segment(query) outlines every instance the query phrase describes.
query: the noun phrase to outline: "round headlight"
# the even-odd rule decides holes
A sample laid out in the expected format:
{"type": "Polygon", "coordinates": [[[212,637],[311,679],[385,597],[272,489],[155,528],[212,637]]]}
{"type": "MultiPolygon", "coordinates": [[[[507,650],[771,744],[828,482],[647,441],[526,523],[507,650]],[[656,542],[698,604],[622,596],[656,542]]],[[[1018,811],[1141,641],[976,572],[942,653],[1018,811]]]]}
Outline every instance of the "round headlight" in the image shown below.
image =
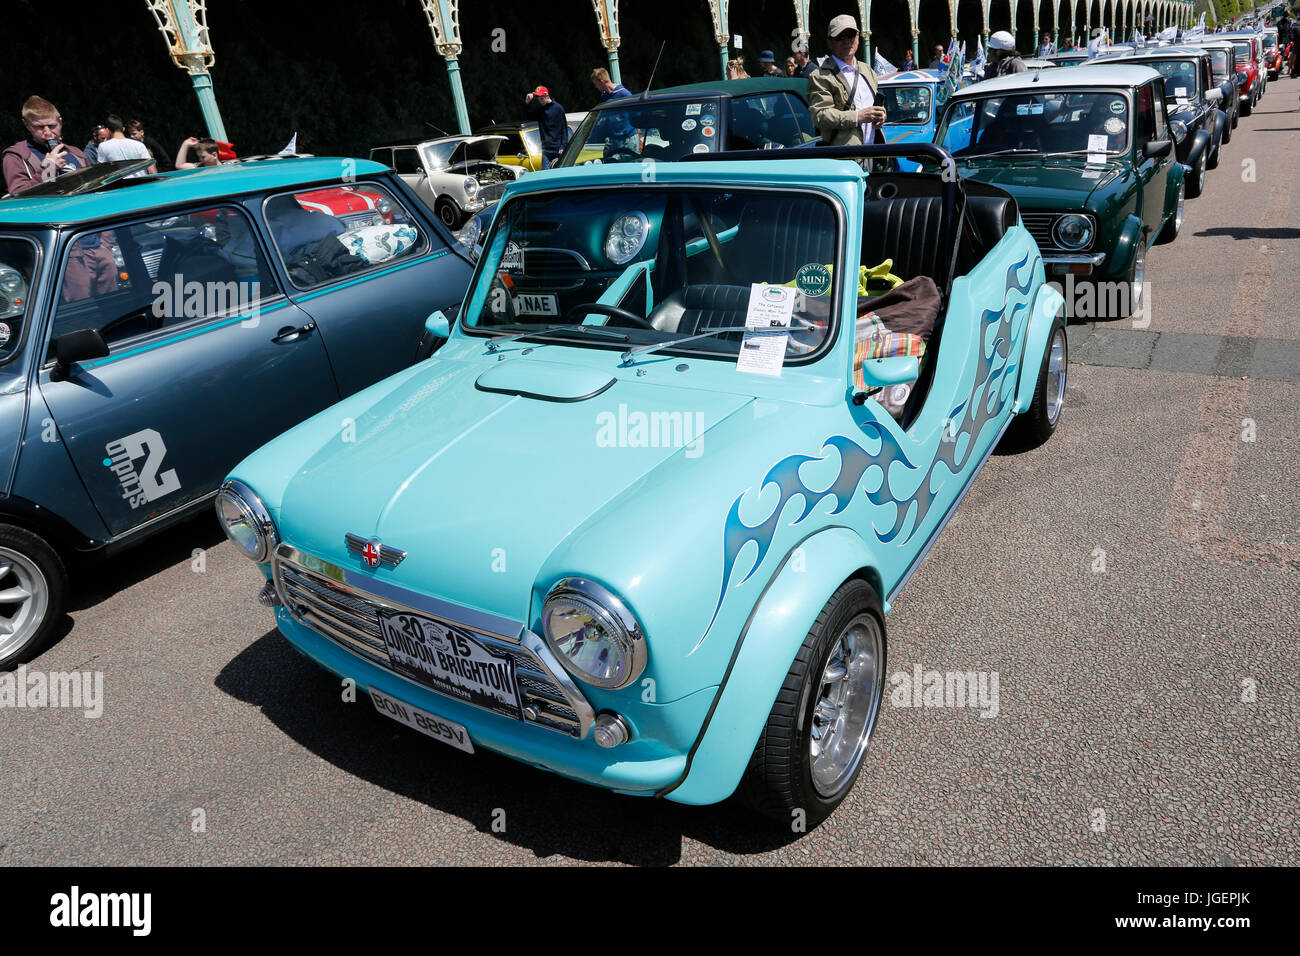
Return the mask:
{"type": "Polygon", "coordinates": [[[6,292],[11,293],[18,291],[23,286],[23,281],[21,275],[17,272],[13,270],[5,268],[0,268],[0,288],[6,292]]]}
{"type": "Polygon", "coordinates": [[[386,216],[390,215],[393,208],[388,199],[381,197],[376,203],[376,207],[377,211],[386,216]]]}
{"type": "Polygon", "coordinates": [[[279,541],[269,512],[255,492],[245,484],[236,480],[229,480],[223,484],[215,500],[216,511],[223,530],[231,542],[247,557],[257,563],[267,562],[279,541]]]}
{"type": "Polygon", "coordinates": [[[580,680],[597,687],[615,690],[630,685],[644,670],[647,657],[646,643],[639,624],[620,599],[598,584],[582,578],[568,578],[560,581],[551,590],[543,606],[542,627],[548,645],[568,671],[580,680]]]}
{"type": "Polygon", "coordinates": [[[466,177],[464,181],[464,188],[467,196],[472,197],[477,194],[479,187],[478,181],[471,177],[466,177]]]}
{"type": "Polygon", "coordinates": [[[649,220],[643,212],[633,211],[617,218],[608,230],[604,247],[606,256],[613,264],[622,265],[638,254],[644,245],[649,229],[649,220]]]}
{"type": "Polygon", "coordinates": [[[1060,247],[1068,249],[1082,249],[1089,245],[1093,240],[1094,229],[1091,219],[1085,216],[1075,214],[1060,217],[1053,227],[1053,236],[1060,247]]]}

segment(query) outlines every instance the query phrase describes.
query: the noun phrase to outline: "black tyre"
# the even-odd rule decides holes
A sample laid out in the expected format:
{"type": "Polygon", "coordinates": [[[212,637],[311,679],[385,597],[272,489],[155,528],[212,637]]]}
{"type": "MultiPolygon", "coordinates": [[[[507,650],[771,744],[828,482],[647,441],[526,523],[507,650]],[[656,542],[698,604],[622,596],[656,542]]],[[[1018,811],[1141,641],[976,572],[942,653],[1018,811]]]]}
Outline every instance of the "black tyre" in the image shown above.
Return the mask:
{"type": "Polygon", "coordinates": [[[1236,112],[1234,111],[1227,119],[1224,124],[1221,141],[1221,145],[1226,145],[1231,141],[1232,131],[1235,128],[1236,112]]]}
{"type": "Polygon", "coordinates": [[[462,217],[460,210],[454,201],[444,196],[436,201],[434,210],[440,222],[450,230],[455,231],[460,227],[462,217]]]}
{"type": "Polygon", "coordinates": [[[1240,115],[1245,116],[1251,115],[1254,104],[1254,97],[1250,96],[1245,101],[1240,103],[1239,110],[1240,115]]]}
{"type": "Polygon", "coordinates": [[[1012,447],[1026,450],[1044,444],[1058,427],[1063,407],[1068,369],[1068,341],[1063,317],[1058,317],[1050,334],[1041,362],[1036,389],[1030,406],[1013,420],[1005,436],[1012,447]]]}
{"type": "Polygon", "coordinates": [[[1206,169],[1215,169],[1219,166],[1221,158],[1222,140],[1219,145],[1215,146],[1213,150],[1209,155],[1206,164],[1206,169]]]}
{"type": "Polygon", "coordinates": [[[788,825],[800,820],[809,830],[824,820],[852,790],[880,710],[885,680],[886,644],[880,598],[870,583],[854,578],[838,587],[809,631],[783,683],[738,790],[738,796],[753,809],[788,825]]]}
{"type": "Polygon", "coordinates": [[[1184,202],[1186,186],[1186,176],[1183,181],[1180,185],[1177,203],[1174,213],[1167,220],[1157,237],[1156,242],[1160,244],[1172,243],[1180,233],[1184,212],[1184,202]]]}
{"type": "Polygon", "coordinates": [[[1187,198],[1197,198],[1203,193],[1206,177],[1207,162],[1206,149],[1202,151],[1190,173],[1185,176],[1187,198]]]}
{"type": "Polygon", "coordinates": [[[68,590],[67,574],[62,560],[44,539],[23,528],[0,523],[0,670],[7,670],[32,659],[43,649],[64,613],[68,590]]]}

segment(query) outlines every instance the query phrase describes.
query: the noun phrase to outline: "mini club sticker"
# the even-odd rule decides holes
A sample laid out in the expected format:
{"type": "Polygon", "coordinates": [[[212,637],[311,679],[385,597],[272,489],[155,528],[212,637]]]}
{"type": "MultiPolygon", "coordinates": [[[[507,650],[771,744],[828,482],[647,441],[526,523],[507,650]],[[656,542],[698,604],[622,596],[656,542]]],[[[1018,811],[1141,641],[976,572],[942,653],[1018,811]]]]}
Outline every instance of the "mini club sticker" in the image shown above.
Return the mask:
{"type": "Polygon", "coordinates": [[[831,289],[831,273],[827,267],[819,263],[810,263],[803,266],[797,271],[795,279],[798,291],[806,296],[813,297],[825,295],[831,289]]]}
{"type": "Polygon", "coordinates": [[[1109,107],[1110,111],[1116,114],[1123,113],[1126,108],[1124,101],[1119,99],[1110,101],[1109,107]]]}
{"type": "Polygon", "coordinates": [[[1123,121],[1115,117],[1111,117],[1106,120],[1103,126],[1106,132],[1113,135],[1117,135],[1124,132],[1125,127],[1123,121]]]}
{"type": "Polygon", "coordinates": [[[704,153],[709,151],[708,145],[704,143],[698,143],[693,147],[692,152],[697,153],[704,153]]]}
{"type": "Polygon", "coordinates": [[[696,121],[693,119],[686,119],[681,123],[681,128],[685,131],[691,131],[695,129],[697,125],[696,121]]]}
{"type": "Polygon", "coordinates": [[[10,328],[7,323],[0,322],[0,346],[4,346],[10,340],[12,333],[10,328]]]}

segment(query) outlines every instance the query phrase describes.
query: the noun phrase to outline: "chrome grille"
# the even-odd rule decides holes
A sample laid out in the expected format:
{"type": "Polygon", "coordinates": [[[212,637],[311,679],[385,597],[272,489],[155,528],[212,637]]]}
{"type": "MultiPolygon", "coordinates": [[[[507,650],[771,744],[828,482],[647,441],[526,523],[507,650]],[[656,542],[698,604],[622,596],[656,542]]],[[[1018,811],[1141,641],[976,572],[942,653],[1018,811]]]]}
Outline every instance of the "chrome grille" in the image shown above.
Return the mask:
{"type": "MultiPolygon", "coordinates": [[[[316,561],[328,575],[285,557],[283,544],[272,562],[276,585],[286,609],[299,621],[354,654],[406,679],[410,678],[391,667],[380,625],[381,606],[431,616],[421,609],[382,602],[371,595],[337,579],[345,576],[343,570],[316,561]]],[[[584,735],[592,717],[590,707],[572,692],[568,694],[538,654],[518,641],[465,628],[453,621],[444,622],[462,629],[497,654],[513,659],[525,721],[578,739],[584,735]]],[[[439,693],[436,689],[413,680],[424,690],[439,693]]]]}
{"type": "Polygon", "coordinates": [[[343,214],[337,217],[345,226],[347,230],[365,226],[379,225],[383,224],[383,218],[381,214],[372,210],[361,212],[343,214]]]}
{"type": "Polygon", "coordinates": [[[486,202],[494,202],[499,200],[507,184],[504,181],[499,183],[481,184],[476,197],[486,202]]]}

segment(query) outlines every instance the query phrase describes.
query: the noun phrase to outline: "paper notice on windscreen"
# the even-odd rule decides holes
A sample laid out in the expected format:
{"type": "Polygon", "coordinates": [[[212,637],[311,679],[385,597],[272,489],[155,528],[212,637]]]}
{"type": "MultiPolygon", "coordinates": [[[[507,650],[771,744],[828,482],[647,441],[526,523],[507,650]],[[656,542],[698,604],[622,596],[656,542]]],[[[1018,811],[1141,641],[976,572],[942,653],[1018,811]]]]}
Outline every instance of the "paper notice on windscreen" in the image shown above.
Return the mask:
{"type": "Polygon", "coordinates": [[[791,326],[796,293],[796,288],[755,283],[751,285],[751,292],[746,315],[746,331],[739,350],[737,370],[769,375],[780,375],[784,361],[789,332],[791,326]]]}
{"type": "Polygon", "coordinates": [[[1106,154],[1108,146],[1108,137],[1104,134],[1090,134],[1088,138],[1087,155],[1087,164],[1100,164],[1106,163],[1106,154]]]}

